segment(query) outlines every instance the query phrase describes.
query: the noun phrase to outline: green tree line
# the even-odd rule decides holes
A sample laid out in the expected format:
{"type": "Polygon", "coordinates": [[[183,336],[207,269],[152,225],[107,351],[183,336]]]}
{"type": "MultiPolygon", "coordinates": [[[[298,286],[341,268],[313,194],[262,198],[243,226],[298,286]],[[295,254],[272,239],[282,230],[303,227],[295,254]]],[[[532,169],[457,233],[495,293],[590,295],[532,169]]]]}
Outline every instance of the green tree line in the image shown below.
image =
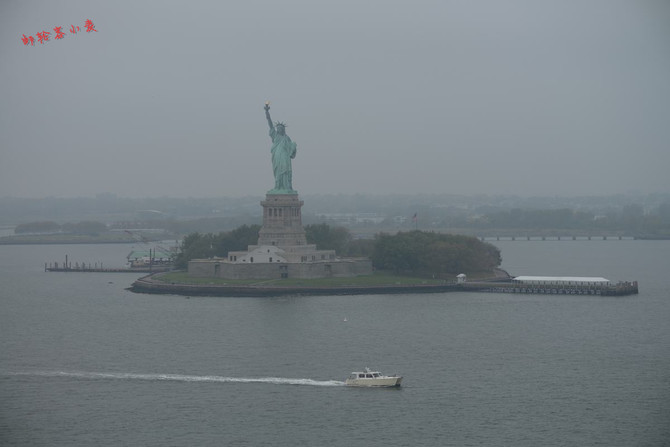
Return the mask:
{"type": "Polygon", "coordinates": [[[175,260],[175,267],[183,269],[187,268],[188,260],[215,257],[227,257],[228,251],[237,251],[246,250],[248,245],[255,245],[258,240],[258,234],[261,228],[261,225],[244,225],[228,232],[210,233],[202,234],[197,232],[187,235],[183,240],[180,247],[180,251],[175,260]]]}
{"type": "Polygon", "coordinates": [[[515,208],[507,210],[485,213],[475,217],[471,216],[464,216],[444,218],[441,223],[445,226],[468,228],[493,229],[539,229],[624,231],[636,235],[655,235],[663,237],[670,236],[670,204],[663,204],[646,214],[640,204],[629,204],[624,206],[619,210],[608,210],[598,213],[592,211],[576,210],[567,208],[557,209],[527,209],[515,208]]]}
{"type": "Polygon", "coordinates": [[[475,237],[460,235],[432,233],[432,232],[417,231],[401,232],[394,235],[379,234],[375,237],[373,253],[371,257],[375,268],[413,276],[439,277],[446,273],[455,274],[466,272],[489,272],[501,264],[501,257],[500,250],[492,244],[481,241],[475,237]]]}
{"type": "MultiPolygon", "coordinates": [[[[501,256],[498,248],[474,237],[418,231],[402,232],[392,235],[380,233],[370,240],[354,240],[347,229],[340,227],[331,227],[326,224],[305,225],[307,243],[316,244],[318,249],[333,249],[341,256],[363,256],[370,257],[376,269],[392,272],[398,274],[428,277],[437,277],[465,272],[489,272],[501,264],[501,256]]],[[[192,233],[184,238],[176,262],[178,268],[186,268],[190,259],[215,257],[227,257],[229,251],[245,251],[248,245],[255,245],[258,239],[259,225],[244,225],[232,231],[206,234],[192,233]]]]}

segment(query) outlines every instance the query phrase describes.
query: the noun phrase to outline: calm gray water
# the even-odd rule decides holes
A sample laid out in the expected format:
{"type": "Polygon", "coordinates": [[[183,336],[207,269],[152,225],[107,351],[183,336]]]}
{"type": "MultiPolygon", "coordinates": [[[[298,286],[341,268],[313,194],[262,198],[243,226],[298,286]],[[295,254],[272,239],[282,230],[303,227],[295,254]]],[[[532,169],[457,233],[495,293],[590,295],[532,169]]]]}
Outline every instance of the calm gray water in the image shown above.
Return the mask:
{"type": "Polygon", "coordinates": [[[275,298],[195,298],[134,294],[124,290],[136,276],[127,274],[44,273],[44,262],[64,259],[121,266],[130,245],[38,246],[0,246],[0,444],[23,446],[223,446],[670,446],[670,241],[498,241],[503,253],[503,267],[513,274],[604,276],[612,280],[639,280],[642,293],[631,297],[501,295],[469,293],[275,298]],[[342,381],[351,371],[367,366],[405,376],[401,389],[358,389],[344,387],[342,381]]]}

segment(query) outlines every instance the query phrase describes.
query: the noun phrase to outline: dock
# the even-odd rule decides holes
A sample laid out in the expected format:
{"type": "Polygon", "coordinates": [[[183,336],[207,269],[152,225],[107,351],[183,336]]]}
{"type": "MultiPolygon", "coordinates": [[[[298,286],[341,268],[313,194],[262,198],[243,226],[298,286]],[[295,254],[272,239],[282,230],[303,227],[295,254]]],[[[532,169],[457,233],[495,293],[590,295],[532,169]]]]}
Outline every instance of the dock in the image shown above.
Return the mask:
{"type": "Polygon", "coordinates": [[[87,273],[156,273],[169,271],[173,267],[166,265],[151,265],[139,267],[121,268],[109,268],[103,267],[103,263],[76,263],[66,262],[60,263],[56,262],[54,263],[44,264],[44,272],[87,273]]]}
{"type": "Polygon", "coordinates": [[[121,268],[117,267],[113,268],[105,268],[102,262],[88,263],[84,262],[80,263],[71,261],[66,254],[63,262],[44,263],[44,272],[64,272],[69,273],[73,272],[80,273],[158,273],[170,271],[173,267],[171,262],[167,262],[161,258],[154,261],[154,257],[150,257],[147,262],[141,263],[129,260],[130,267],[121,268]]]}
{"type": "Polygon", "coordinates": [[[511,282],[470,282],[462,284],[463,290],[471,291],[495,293],[545,294],[558,295],[590,295],[613,296],[624,296],[638,294],[638,285],[637,281],[629,282],[625,281],[610,285],[529,285],[515,284],[511,282]]]}
{"type": "Polygon", "coordinates": [[[165,272],[169,271],[169,268],[163,267],[157,267],[152,269],[146,268],[78,268],[46,267],[44,272],[81,272],[104,273],[150,273],[165,272]]]}

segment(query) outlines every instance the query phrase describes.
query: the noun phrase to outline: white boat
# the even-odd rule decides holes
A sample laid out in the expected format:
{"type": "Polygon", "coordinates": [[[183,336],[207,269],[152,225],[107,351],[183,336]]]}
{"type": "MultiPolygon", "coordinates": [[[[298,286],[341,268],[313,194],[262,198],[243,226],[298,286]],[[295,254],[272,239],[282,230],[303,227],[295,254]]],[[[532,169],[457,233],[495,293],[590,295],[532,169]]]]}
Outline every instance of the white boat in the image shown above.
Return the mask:
{"type": "Polygon", "coordinates": [[[370,387],[393,387],[400,386],[402,380],[402,376],[393,375],[391,376],[387,376],[377,371],[373,371],[366,367],[364,372],[352,372],[350,376],[346,379],[345,383],[347,386],[370,387]]]}

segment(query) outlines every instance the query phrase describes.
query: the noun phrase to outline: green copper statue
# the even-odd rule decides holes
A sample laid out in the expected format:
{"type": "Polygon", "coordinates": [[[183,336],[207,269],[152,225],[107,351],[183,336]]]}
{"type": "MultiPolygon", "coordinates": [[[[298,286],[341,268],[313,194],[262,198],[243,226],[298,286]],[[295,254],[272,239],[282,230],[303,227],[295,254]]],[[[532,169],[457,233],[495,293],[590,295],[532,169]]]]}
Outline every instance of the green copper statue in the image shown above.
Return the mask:
{"type": "Polygon", "coordinates": [[[272,146],[271,150],[272,158],[272,164],[275,181],[275,188],[267,192],[270,194],[297,194],[292,187],[292,172],[291,159],[295,158],[297,146],[285,132],[286,125],[280,121],[273,125],[269,111],[269,102],[265,103],[265,113],[270,128],[269,134],[272,140],[272,146]]]}

